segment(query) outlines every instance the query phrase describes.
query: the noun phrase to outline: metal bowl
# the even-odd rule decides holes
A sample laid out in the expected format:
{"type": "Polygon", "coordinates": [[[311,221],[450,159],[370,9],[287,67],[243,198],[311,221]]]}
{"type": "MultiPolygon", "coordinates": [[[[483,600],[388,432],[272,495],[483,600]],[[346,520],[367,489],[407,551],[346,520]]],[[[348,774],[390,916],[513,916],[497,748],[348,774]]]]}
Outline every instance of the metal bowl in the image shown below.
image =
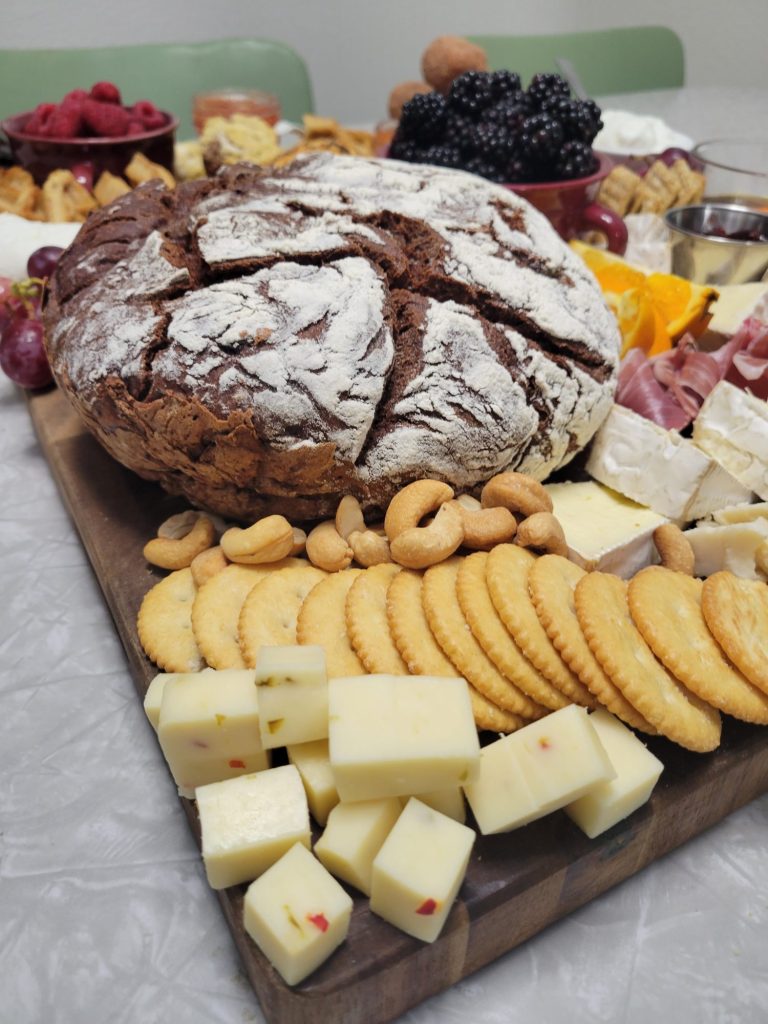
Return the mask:
{"type": "Polygon", "coordinates": [[[760,281],[768,270],[768,215],[746,206],[706,202],[700,204],[674,208],[666,213],[664,219],[669,229],[672,248],[672,272],[696,283],[716,285],[736,284],[760,281]],[[749,240],[743,235],[757,235],[759,240],[749,240]]]}

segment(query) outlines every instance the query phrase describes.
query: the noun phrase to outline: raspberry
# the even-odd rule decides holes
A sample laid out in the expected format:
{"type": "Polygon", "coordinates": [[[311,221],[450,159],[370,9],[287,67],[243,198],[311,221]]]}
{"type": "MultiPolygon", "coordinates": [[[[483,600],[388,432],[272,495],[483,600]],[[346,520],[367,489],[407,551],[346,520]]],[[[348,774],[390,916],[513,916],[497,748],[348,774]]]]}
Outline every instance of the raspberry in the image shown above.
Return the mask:
{"type": "Polygon", "coordinates": [[[56,109],[56,105],[51,103],[42,103],[37,106],[24,126],[24,131],[29,134],[34,135],[41,135],[45,134],[46,126],[52,112],[56,109]]]}
{"type": "Polygon", "coordinates": [[[80,110],[74,105],[67,106],[59,105],[51,112],[45,125],[45,135],[50,138],[70,139],[83,135],[83,120],[80,110]]]}
{"type": "Polygon", "coordinates": [[[164,126],[166,122],[164,116],[151,101],[145,100],[138,100],[131,108],[132,120],[139,120],[145,130],[152,130],[160,128],[164,126]]]}
{"type": "Polygon", "coordinates": [[[87,91],[80,89],[75,89],[66,94],[58,106],[72,108],[82,111],[83,103],[89,98],[87,91]]]}
{"type": "Polygon", "coordinates": [[[144,134],[146,130],[144,124],[140,121],[135,119],[131,119],[126,130],[126,134],[132,136],[144,134]]]}
{"type": "Polygon", "coordinates": [[[117,137],[126,135],[131,118],[130,112],[122,107],[88,98],[83,104],[83,118],[87,127],[93,135],[100,137],[117,137]]]}
{"type": "Polygon", "coordinates": [[[90,94],[91,98],[102,102],[120,105],[122,101],[120,92],[118,88],[114,83],[106,81],[107,82],[97,82],[91,87],[90,94]]]}

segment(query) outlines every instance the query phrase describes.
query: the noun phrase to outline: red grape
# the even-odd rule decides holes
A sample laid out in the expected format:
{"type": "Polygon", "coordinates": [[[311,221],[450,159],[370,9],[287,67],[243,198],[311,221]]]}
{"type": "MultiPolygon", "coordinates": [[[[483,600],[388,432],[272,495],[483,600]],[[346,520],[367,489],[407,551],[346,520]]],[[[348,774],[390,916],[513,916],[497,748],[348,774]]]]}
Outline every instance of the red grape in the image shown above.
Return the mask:
{"type": "Polygon", "coordinates": [[[3,331],[0,341],[0,367],[14,383],[25,388],[41,388],[52,382],[52,375],[43,344],[43,327],[41,321],[29,319],[14,319],[3,331]]]}
{"type": "Polygon", "coordinates": [[[63,250],[62,247],[49,245],[40,248],[34,251],[30,256],[27,263],[27,273],[30,278],[47,278],[51,275],[57,264],[59,257],[63,250]]]}
{"type": "Polygon", "coordinates": [[[691,160],[691,156],[689,152],[678,147],[669,147],[662,152],[659,157],[663,163],[671,167],[679,158],[690,164],[691,160]]]}

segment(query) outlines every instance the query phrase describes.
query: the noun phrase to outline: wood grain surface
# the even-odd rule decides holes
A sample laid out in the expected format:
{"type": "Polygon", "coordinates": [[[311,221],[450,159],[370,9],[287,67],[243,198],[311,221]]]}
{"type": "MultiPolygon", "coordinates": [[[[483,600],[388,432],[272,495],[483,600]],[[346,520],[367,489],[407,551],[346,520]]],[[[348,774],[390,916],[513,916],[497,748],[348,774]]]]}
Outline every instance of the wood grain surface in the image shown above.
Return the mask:
{"type": "MultiPolygon", "coordinates": [[[[768,790],[768,747],[766,731],[728,719],[724,724],[722,747],[709,755],[695,755],[659,738],[648,743],[666,767],[649,804],[598,838],[591,841],[560,811],[511,834],[477,838],[464,886],[440,937],[432,944],[422,944],[369,913],[366,899],[350,889],[355,904],[347,942],[317,971],[298,987],[287,987],[242,929],[243,885],[220,893],[222,908],[263,1011],[268,1021],[293,1024],[332,1020],[336,1024],[376,1024],[387,1021],[502,955],[566,914],[599,895],[768,790]]],[[[29,396],[30,411],[41,444],[102,589],[123,644],[140,698],[156,671],[140,649],[135,628],[136,612],[145,593],[159,576],[143,561],[142,547],[163,519],[186,505],[116,464],[82,427],[62,393],[52,390],[29,396]]],[[[182,799],[192,829],[199,839],[194,803],[182,799]]]]}

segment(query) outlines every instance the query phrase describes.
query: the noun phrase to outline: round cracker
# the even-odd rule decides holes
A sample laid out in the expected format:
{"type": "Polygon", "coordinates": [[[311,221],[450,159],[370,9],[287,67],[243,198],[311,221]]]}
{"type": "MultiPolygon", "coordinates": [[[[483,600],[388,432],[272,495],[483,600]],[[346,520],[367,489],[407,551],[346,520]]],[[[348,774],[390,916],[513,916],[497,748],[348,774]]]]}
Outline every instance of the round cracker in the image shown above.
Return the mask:
{"type": "Polygon", "coordinates": [[[751,684],[745,676],[730,664],[707,626],[701,607],[703,580],[659,566],[651,566],[642,570],[629,582],[628,597],[631,615],[640,632],[659,660],[696,695],[721,711],[742,720],[759,724],[768,724],[768,695],[751,684]]]}
{"type": "Polygon", "coordinates": [[[467,557],[459,568],[456,585],[456,591],[461,609],[475,638],[486,654],[502,674],[509,679],[534,702],[534,708],[554,710],[567,706],[570,702],[563,694],[549,683],[525,656],[514,641],[501,620],[491,599],[486,579],[488,553],[478,552],[467,557]]]}
{"type": "Polygon", "coordinates": [[[548,554],[535,559],[528,576],[530,594],[537,615],[547,634],[565,662],[603,706],[630,726],[650,734],[655,734],[656,730],[626,699],[605,673],[589,647],[578,621],[574,599],[574,590],[580,579],[586,574],[584,569],[563,556],[548,554]]]}
{"type": "Polygon", "coordinates": [[[457,577],[463,557],[452,557],[427,569],[423,581],[422,600],[429,625],[439,645],[469,683],[491,702],[507,711],[528,718],[540,718],[546,712],[518,689],[511,681],[501,674],[482,648],[469,627],[460,605],[457,593],[457,577]]]}
{"type": "Polygon", "coordinates": [[[255,667],[260,648],[265,645],[294,645],[297,641],[297,617],[304,600],[313,587],[328,575],[325,571],[305,563],[275,571],[255,584],[244,599],[238,621],[238,635],[241,654],[247,667],[255,667]]]}
{"type": "Polygon", "coordinates": [[[299,644],[315,644],[325,648],[328,678],[365,675],[365,668],[352,647],[346,629],[345,607],[348,591],[363,570],[357,569],[345,569],[327,576],[312,589],[304,600],[297,618],[296,636],[299,644]]]}
{"type": "Polygon", "coordinates": [[[239,643],[238,625],[241,609],[248,594],[255,585],[276,570],[290,566],[303,566],[308,564],[305,560],[291,558],[263,565],[247,565],[231,564],[210,578],[198,591],[192,609],[192,625],[197,643],[208,665],[217,669],[246,668],[239,643]]]}
{"type": "Polygon", "coordinates": [[[382,563],[365,569],[353,583],[347,595],[345,610],[347,633],[353,648],[368,672],[398,675],[408,675],[408,669],[391,637],[387,617],[387,592],[392,579],[402,568],[394,563],[382,563]]]}
{"type": "Polygon", "coordinates": [[[730,660],[752,684],[768,695],[768,585],[760,581],[738,577],[727,571],[719,571],[705,580],[703,585],[701,607],[707,626],[730,660]]]}
{"type": "MultiPolygon", "coordinates": [[[[445,655],[432,634],[424,609],[422,599],[423,574],[417,571],[404,569],[392,579],[387,594],[387,618],[392,638],[411,674],[444,677],[456,677],[462,675],[445,655]]],[[[468,684],[474,719],[478,729],[507,733],[513,732],[526,723],[523,719],[499,708],[468,684]]]]}
{"type": "Polygon", "coordinates": [[[486,578],[491,599],[503,623],[520,649],[542,675],[569,700],[589,708],[597,707],[595,698],[565,663],[539,620],[529,592],[528,575],[536,557],[531,552],[516,545],[504,544],[496,547],[489,554],[486,570],[486,578]]]}
{"type": "Polygon", "coordinates": [[[196,594],[196,589],[191,569],[185,568],[172,572],[153,586],[143,598],[137,617],[137,631],[140,642],[147,656],[161,669],[167,672],[197,672],[203,668],[204,662],[192,628],[191,613],[196,594]]]}
{"type": "Polygon", "coordinates": [[[578,621],[593,653],[603,669],[629,702],[663,735],[689,750],[705,752],[715,749],[720,742],[721,724],[719,712],[693,694],[658,661],[631,618],[627,596],[627,582],[617,576],[600,572],[589,572],[577,583],[574,595],[578,621]]]}

